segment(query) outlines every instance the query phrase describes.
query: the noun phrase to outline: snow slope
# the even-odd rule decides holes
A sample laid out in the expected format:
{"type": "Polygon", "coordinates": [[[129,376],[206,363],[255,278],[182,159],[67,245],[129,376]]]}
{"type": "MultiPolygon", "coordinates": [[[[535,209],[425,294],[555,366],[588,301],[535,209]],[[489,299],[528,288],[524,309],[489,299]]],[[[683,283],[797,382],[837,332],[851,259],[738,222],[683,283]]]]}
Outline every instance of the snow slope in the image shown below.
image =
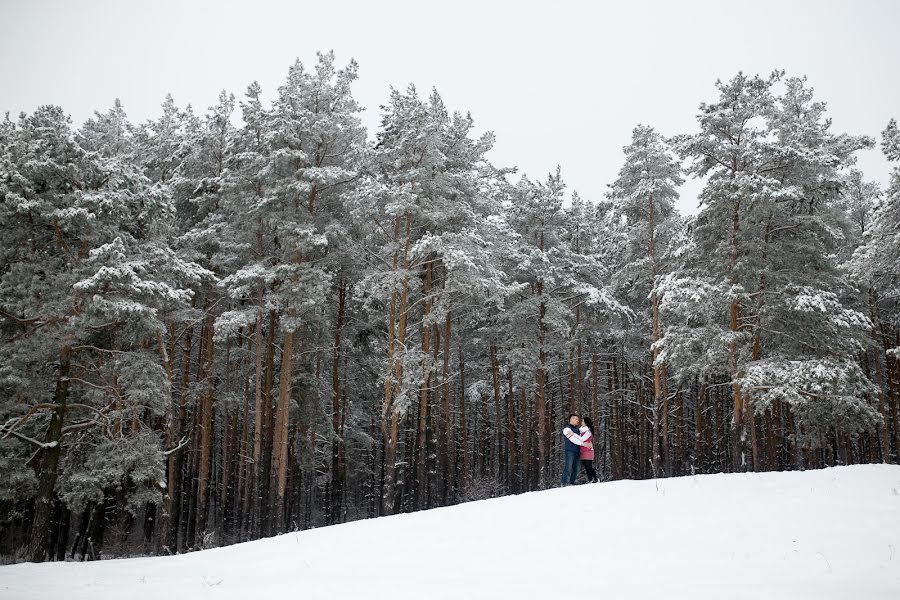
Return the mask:
{"type": "Polygon", "coordinates": [[[23,564],[0,567],[0,596],[3,600],[52,599],[130,600],[223,599],[371,599],[576,598],[803,599],[856,598],[870,600],[900,598],[900,466],[865,465],[804,472],[698,476],[659,480],[603,483],[527,494],[289,534],[263,540],[179,556],[78,563],[23,564]]]}

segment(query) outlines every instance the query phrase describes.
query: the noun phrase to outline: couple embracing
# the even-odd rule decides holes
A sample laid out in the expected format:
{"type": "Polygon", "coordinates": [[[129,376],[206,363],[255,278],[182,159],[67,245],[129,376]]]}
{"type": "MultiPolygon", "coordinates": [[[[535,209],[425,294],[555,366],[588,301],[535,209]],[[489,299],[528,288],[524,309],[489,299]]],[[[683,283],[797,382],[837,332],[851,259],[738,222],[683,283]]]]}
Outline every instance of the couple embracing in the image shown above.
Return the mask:
{"type": "Polygon", "coordinates": [[[598,480],[593,466],[594,454],[592,441],[594,432],[592,420],[586,416],[581,418],[576,414],[571,414],[568,419],[568,423],[562,432],[565,438],[564,464],[561,477],[561,486],[574,484],[578,473],[578,462],[580,461],[589,482],[594,482],[598,480]]]}

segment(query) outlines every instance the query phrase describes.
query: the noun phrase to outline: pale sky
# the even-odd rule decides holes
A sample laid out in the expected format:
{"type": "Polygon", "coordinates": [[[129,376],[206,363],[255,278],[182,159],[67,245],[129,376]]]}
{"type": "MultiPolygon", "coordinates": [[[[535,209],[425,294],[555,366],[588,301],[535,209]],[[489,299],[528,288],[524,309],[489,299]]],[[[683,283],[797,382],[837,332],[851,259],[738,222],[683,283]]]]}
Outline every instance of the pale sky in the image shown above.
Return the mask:
{"type": "MultiPolygon", "coordinates": [[[[311,67],[317,51],[334,50],[340,65],[355,57],[361,68],[354,94],[367,109],[364,119],[373,138],[390,85],[403,88],[412,81],[424,96],[435,86],[451,110],[471,111],[479,131],[494,130],[498,142],[489,157],[497,166],[517,166],[530,177],[543,178],[559,164],[570,189],[590,200],[600,199],[617,174],[634,124],[647,122],[666,135],[694,131],[698,103],[715,100],[714,82],[739,72],[767,74],[777,67],[808,78],[819,99],[827,102],[835,131],[878,136],[890,117],[900,117],[900,1],[870,1],[636,2],[504,2],[448,0],[444,2],[296,2],[84,1],[0,0],[0,112],[32,111],[41,104],[60,104],[78,125],[95,110],[104,110],[120,97],[133,123],[155,118],[166,93],[202,112],[224,87],[241,99],[248,83],[257,79],[270,99],[296,57],[311,67]]],[[[860,166],[868,177],[886,185],[890,168],[877,149],[860,154],[860,166]]],[[[699,183],[684,185],[679,209],[694,213],[699,183]]]]}

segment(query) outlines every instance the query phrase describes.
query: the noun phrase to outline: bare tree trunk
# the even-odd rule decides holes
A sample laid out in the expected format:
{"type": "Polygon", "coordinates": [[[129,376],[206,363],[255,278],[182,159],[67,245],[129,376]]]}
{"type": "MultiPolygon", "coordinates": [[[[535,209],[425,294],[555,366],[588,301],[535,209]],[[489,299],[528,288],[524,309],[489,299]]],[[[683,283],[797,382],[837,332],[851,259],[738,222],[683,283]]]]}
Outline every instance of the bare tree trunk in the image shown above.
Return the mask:
{"type": "MultiPolygon", "coordinates": [[[[185,498],[185,484],[183,477],[186,451],[183,449],[169,456],[174,456],[174,463],[171,470],[174,492],[171,497],[170,522],[167,542],[170,554],[180,551],[186,541],[183,532],[179,543],[179,531],[184,532],[186,527],[182,507],[188,504],[189,498],[185,498]]],[[[181,363],[180,395],[178,411],[178,431],[186,433],[187,415],[193,335],[193,327],[188,327],[186,334],[186,340],[181,363]]]]}
{"type": "Polygon", "coordinates": [[[34,513],[28,547],[27,554],[32,562],[42,562],[47,556],[50,549],[48,545],[48,537],[55,493],[55,487],[59,472],[59,465],[63,435],[62,430],[67,408],[71,352],[71,347],[65,344],[60,347],[59,371],[54,394],[54,406],[41,454],[38,489],[34,507],[34,513]]]}
{"type": "MultiPolygon", "coordinates": [[[[547,355],[544,347],[545,337],[545,324],[544,319],[546,311],[546,305],[542,298],[539,305],[538,326],[538,364],[535,376],[535,410],[538,420],[537,440],[538,472],[538,489],[544,489],[548,486],[547,473],[547,461],[545,439],[548,434],[546,391],[546,369],[547,355]]],[[[542,297],[543,291],[543,281],[539,280],[537,294],[542,297]]]]}
{"type": "MultiPolygon", "coordinates": [[[[567,414],[576,414],[581,415],[579,400],[576,396],[575,352],[574,348],[570,348],[566,362],[568,393],[568,402],[562,404],[565,405],[567,414]]],[[[562,381],[560,381],[561,395],[563,394],[562,387],[562,381]]]]}
{"type": "Polygon", "coordinates": [[[334,441],[332,445],[332,468],[331,495],[328,521],[333,524],[341,521],[341,506],[344,489],[344,474],[343,457],[344,451],[343,428],[343,421],[345,416],[341,408],[340,369],[341,343],[341,336],[343,327],[346,301],[346,282],[341,280],[338,285],[338,310],[335,325],[335,332],[332,365],[332,425],[334,441]]]}
{"type": "Polygon", "coordinates": [[[282,347],[279,392],[275,414],[275,425],[273,433],[273,445],[271,466],[272,480],[270,494],[275,531],[282,532],[284,527],[285,499],[288,460],[289,438],[288,434],[294,355],[293,341],[295,333],[292,328],[284,333],[282,347]]]}
{"type": "Polygon", "coordinates": [[[211,445],[212,443],[214,379],[213,366],[213,355],[214,351],[213,332],[215,318],[208,307],[209,303],[207,299],[207,313],[205,319],[204,330],[205,340],[203,344],[203,355],[201,359],[202,369],[201,381],[204,387],[203,395],[201,400],[199,425],[200,431],[199,449],[200,453],[198,467],[198,480],[196,526],[196,537],[202,539],[202,534],[206,531],[209,502],[209,488],[211,445]]]}
{"type": "Polygon", "coordinates": [[[242,377],[244,385],[243,392],[243,403],[240,439],[238,453],[238,480],[235,492],[235,513],[234,528],[238,536],[238,541],[245,541],[245,534],[246,530],[245,521],[248,512],[249,494],[248,478],[249,472],[249,465],[248,458],[250,438],[249,431],[250,409],[250,400],[249,381],[242,368],[242,377]]]}
{"type": "Polygon", "coordinates": [[[431,329],[429,322],[431,303],[430,299],[433,273],[433,261],[429,260],[426,265],[425,279],[423,290],[423,313],[420,331],[422,355],[416,437],[416,484],[414,490],[414,504],[417,509],[425,509],[425,500],[427,495],[428,481],[426,465],[427,461],[426,438],[428,415],[431,364],[430,349],[431,341],[430,337],[431,329]]]}
{"type": "MultiPolygon", "coordinates": [[[[651,413],[649,420],[647,413],[651,411],[652,407],[646,405],[644,387],[640,382],[634,382],[637,391],[638,405],[637,409],[638,413],[639,428],[638,443],[638,456],[640,472],[642,478],[647,476],[648,470],[653,470],[652,458],[650,455],[651,449],[650,430],[655,419],[651,413]]],[[[652,432],[654,438],[658,437],[658,432],[652,432]]],[[[653,477],[657,476],[657,472],[650,472],[653,477]]]]}
{"type": "Polygon", "coordinates": [[[608,427],[610,438],[610,470],[612,479],[620,479],[624,477],[624,452],[623,418],[624,404],[618,402],[617,387],[617,375],[615,371],[613,361],[607,361],[607,383],[609,391],[607,402],[607,408],[610,415],[608,427]]]}
{"type": "Polygon", "coordinates": [[[477,438],[479,442],[477,448],[480,459],[478,474],[482,480],[486,478],[491,468],[491,463],[493,456],[491,440],[492,430],[497,425],[489,423],[488,398],[485,393],[481,393],[479,398],[480,402],[480,412],[481,428],[475,431],[482,433],[477,438]]]}
{"type": "MultiPolygon", "coordinates": [[[[900,451],[900,408],[900,358],[896,355],[888,355],[889,337],[890,331],[883,322],[882,327],[886,329],[883,334],[882,340],[888,368],[887,379],[888,377],[888,396],[890,412],[890,418],[889,427],[893,432],[894,452],[900,451]]],[[[900,331],[897,330],[893,347],[900,348],[900,331]]]]}
{"type": "MultiPolygon", "coordinates": [[[[411,229],[412,215],[408,212],[405,217],[405,235],[402,284],[398,307],[396,291],[392,291],[389,330],[388,359],[388,376],[385,384],[386,388],[383,418],[383,433],[385,441],[385,477],[383,495],[384,510],[389,514],[395,513],[396,452],[398,444],[399,410],[394,404],[394,400],[400,393],[403,380],[403,365],[402,354],[405,343],[410,265],[409,253],[411,240],[411,229]],[[395,337],[395,318],[397,323],[395,337]]],[[[395,218],[395,239],[399,239],[400,217],[395,218]]],[[[398,257],[395,252],[393,269],[396,270],[398,257]]]]}
{"type": "Polygon", "coordinates": [[[268,535],[271,531],[271,522],[272,518],[270,492],[272,474],[270,469],[273,446],[274,423],[273,412],[272,391],[274,386],[275,368],[276,335],[279,319],[277,310],[270,310],[265,344],[265,363],[264,367],[261,394],[262,398],[260,418],[261,424],[261,456],[258,465],[260,479],[257,488],[257,515],[255,533],[257,537],[268,535]]]}
{"type": "MultiPolygon", "coordinates": [[[[575,387],[578,406],[578,412],[581,413],[585,411],[584,382],[584,369],[582,353],[582,344],[580,338],[576,345],[576,350],[575,387]]],[[[580,308],[576,308],[576,322],[580,322],[580,308]]],[[[593,420],[594,416],[590,409],[588,412],[593,420]]]]}
{"type": "Polygon", "coordinates": [[[651,273],[651,292],[650,296],[651,312],[651,366],[653,375],[654,393],[652,408],[652,465],[655,478],[660,475],[663,459],[661,453],[668,450],[668,420],[667,391],[665,387],[665,373],[662,366],[658,361],[660,351],[657,345],[661,337],[661,326],[659,312],[659,299],[655,289],[657,277],[657,263],[655,243],[654,199],[651,193],[648,198],[647,220],[648,246],[648,254],[650,259],[651,273]],[[662,436],[662,448],[660,444],[660,432],[662,436]],[[663,417],[660,425],[660,413],[663,417]]]}
{"type": "MultiPolygon", "coordinates": [[[[529,491],[536,488],[536,477],[535,473],[536,455],[536,451],[534,447],[536,437],[529,427],[523,427],[523,434],[520,438],[522,442],[522,453],[523,489],[529,491]]],[[[519,408],[519,413],[522,417],[525,423],[532,423],[534,416],[532,406],[527,400],[525,386],[521,386],[519,390],[518,398],[519,408]]]]}
{"type": "MultiPolygon", "coordinates": [[[[736,338],[739,329],[739,304],[736,298],[729,303],[729,323],[732,339],[728,344],[729,366],[732,383],[733,416],[732,427],[732,465],[734,473],[740,471],[745,467],[745,431],[743,417],[744,410],[741,387],[739,381],[738,349],[736,338]]],[[[734,273],[738,258],[737,237],[740,225],[739,216],[739,205],[735,204],[733,209],[732,218],[730,258],[732,274],[730,282],[734,285],[738,284],[734,273]]]]}
{"type": "Polygon", "coordinates": [[[591,380],[590,403],[588,411],[595,425],[595,428],[600,429],[600,416],[598,412],[598,386],[599,382],[598,367],[598,358],[596,353],[591,353],[591,380]]]}
{"type": "Polygon", "coordinates": [[[513,492],[521,491],[521,476],[519,472],[519,464],[517,450],[517,438],[515,412],[515,398],[513,386],[512,366],[507,364],[507,385],[508,389],[506,398],[507,406],[507,484],[513,492]]]}
{"type": "Polygon", "coordinates": [[[262,455],[264,402],[262,390],[263,380],[263,346],[262,325],[263,289],[261,285],[258,294],[258,307],[255,328],[255,368],[254,377],[255,393],[253,447],[252,461],[247,480],[245,517],[247,521],[246,530],[250,538],[254,538],[259,530],[260,500],[260,488],[262,455]]]}
{"type": "Polygon", "coordinates": [[[713,443],[715,450],[715,460],[711,463],[712,470],[716,470],[727,471],[731,463],[726,461],[726,456],[728,451],[727,447],[723,448],[723,437],[725,425],[724,411],[725,407],[724,402],[719,398],[714,395],[710,397],[713,407],[713,420],[711,425],[712,433],[714,434],[713,443]]]}
{"type": "Polygon", "coordinates": [[[224,414],[224,419],[221,443],[221,461],[220,482],[217,486],[218,502],[219,506],[217,514],[217,527],[222,543],[225,543],[225,536],[229,529],[231,514],[231,505],[230,500],[232,493],[232,464],[233,460],[235,423],[237,416],[235,411],[225,409],[224,414]]]}
{"type": "MultiPolygon", "coordinates": [[[[676,390],[675,397],[676,401],[675,414],[675,446],[674,451],[675,465],[673,466],[671,458],[669,459],[668,473],[671,475],[681,474],[683,469],[684,455],[685,422],[684,415],[684,390],[676,390]]],[[[671,452],[668,456],[671,457],[671,452]]]]}
{"type": "MultiPolygon", "coordinates": [[[[176,461],[175,452],[170,452],[167,457],[166,493],[162,505],[158,511],[156,542],[156,554],[162,554],[167,548],[171,548],[168,538],[172,519],[176,489],[176,474],[175,469],[176,461]]],[[[174,324],[170,323],[167,329],[169,339],[173,345],[171,349],[167,351],[162,335],[159,336],[159,343],[165,369],[170,388],[170,397],[167,402],[165,440],[165,445],[168,450],[176,447],[179,430],[179,422],[178,413],[172,397],[174,380],[174,371],[173,358],[175,331],[174,324]]]]}
{"type": "Polygon", "coordinates": [[[695,404],[694,425],[694,445],[693,458],[692,462],[694,471],[703,472],[705,464],[705,456],[703,440],[703,433],[706,429],[705,416],[706,405],[705,401],[706,387],[706,382],[705,378],[701,378],[695,404]]]}
{"type": "Polygon", "coordinates": [[[444,504],[448,503],[450,487],[452,453],[451,448],[451,437],[454,420],[451,412],[449,379],[450,347],[452,320],[451,311],[448,307],[444,323],[443,346],[442,395],[441,413],[443,421],[440,432],[441,478],[441,496],[444,504]]]}
{"type": "Polygon", "coordinates": [[[501,413],[501,404],[500,381],[499,364],[496,347],[492,342],[489,349],[491,367],[494,409],[494,422],[493,426],[495,433],[493,443],[489,445],[490,453],[493,458],[492,463],[493,470],[492,475],[498,483],[501,479],[501,460],[503,444],[501,413]]]}
{"type": "Polygon", "coordinates": [[[459,346],[459,362],[460,376],[459,399],[460,428],[459,443],[461,450],[459,488],[464,494],[469,488],[468,444],[467,430],[468,426],[466,414],[465,364],[465,359],[462,342],[459,346]]]}
{"type": "Polygon", "coordinates": [[[875,366],[876,384],[878,388],[879,406],[880,412],[883,418],[883,422],[877,425],[879,439],[881,443],[882,463],[890,463],[890,428],[891,416],[886,405],[885,388],[883,377],[882,362],[878,346],[877,332],[879,327],[877,314],[875,294],[874,290],[870,287],[869,292],[870,315],[873,325],[871,335],[875,344],[874,358],[875,366]]]}
{"type": "Polygon", "coordinates": [[[774,406],[770,406],[766,411],[764,415],[764,425],[765,433],[764,437],[765,457],[765,470],[777,470],[775,442],[775,424],[773,416],[774,410],[774,406]]]}

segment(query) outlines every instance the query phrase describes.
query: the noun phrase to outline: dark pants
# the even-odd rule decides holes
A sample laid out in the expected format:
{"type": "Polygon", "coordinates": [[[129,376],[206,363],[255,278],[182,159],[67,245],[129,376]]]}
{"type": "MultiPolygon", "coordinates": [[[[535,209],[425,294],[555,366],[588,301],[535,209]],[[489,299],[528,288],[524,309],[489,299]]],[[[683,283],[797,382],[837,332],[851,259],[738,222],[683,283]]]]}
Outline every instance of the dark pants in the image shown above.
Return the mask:
{"type": "Polygon", "coordinates": [[[581,464],[585,471],[589,482],[597,482],[598,480],[596,472],[593,466],[593,460],[581,460],[581,464]]]}
{"type": "Polygon", "coordinates": [[[575,483],[578,471],[579,453],[566,451],[564,453],[564,463],[561,478],[561,486],[570,485],[575,483]]]}

